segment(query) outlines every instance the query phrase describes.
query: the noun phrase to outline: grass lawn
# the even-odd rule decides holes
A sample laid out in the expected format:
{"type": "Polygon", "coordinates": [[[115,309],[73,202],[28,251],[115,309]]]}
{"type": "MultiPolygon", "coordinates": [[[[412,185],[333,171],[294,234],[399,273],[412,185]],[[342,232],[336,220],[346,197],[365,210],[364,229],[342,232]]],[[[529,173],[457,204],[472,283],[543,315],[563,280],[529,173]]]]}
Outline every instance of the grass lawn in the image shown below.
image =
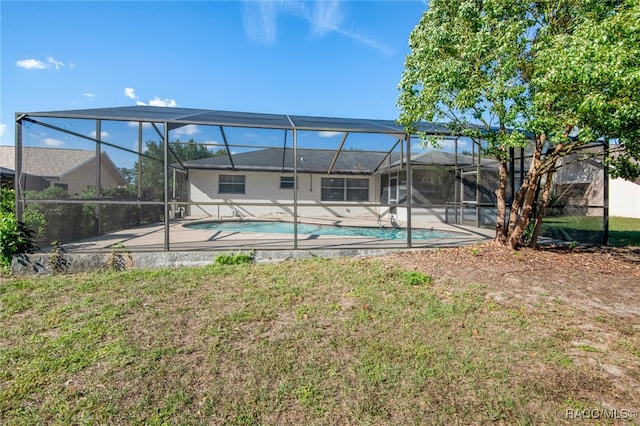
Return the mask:
{"type": "MultiPolygon", "coordinates": [[[[545,217],[543,223],[543,229],[542,234],[549,237],[556,238],[566,241],[576,241],[580,243],[587,243],[602,244],[603,234],[603,222],[601,217],[585,216],[565,216],[561,217],[545,217]]],[[[640,246],[640,219],[619,217],[609,217],[609,244],[613,246],[640,246]]]]}
{"type": "MultiPolygon", "coordinates": [[[[421,273],[403,271],[373,259],[312,260],[274,264],[213,265],[209,267],[10,279],[0,284],[0,424],[228,424],[233,425],[278,424],[376,424],[557,424],[568,423],[565,410],[600,409],[604,397],[618,398],[625,391],[604,385],[602,373],[585,369],[575,362],[576,353],[594,357],[603,356],[595,346],[571,344],[584,314],[559,300],[532,308],[514,301],[495,301],[483,286],[449,281],[433,285],[421,273]]],[[[624,356],[640,357],[639,335],[631,333],[618,349],[624,356]]],[[[602,323],[625,328],[623,320],[601,315],[602,323]]]]}

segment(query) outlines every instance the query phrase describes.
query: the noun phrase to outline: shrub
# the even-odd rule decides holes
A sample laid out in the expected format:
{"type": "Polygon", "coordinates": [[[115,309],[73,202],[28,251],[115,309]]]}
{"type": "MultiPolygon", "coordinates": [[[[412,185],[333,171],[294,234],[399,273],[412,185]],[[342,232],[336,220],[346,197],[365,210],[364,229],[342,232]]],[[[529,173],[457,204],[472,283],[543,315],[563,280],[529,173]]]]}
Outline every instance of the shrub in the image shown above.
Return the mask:
{"type": "Polygon", "coordinates": [[[27,228],[24,223],[17,220],[14,213],[0,215],[0,264],[3,269],[9,269],[12,257],[17,254],[32,253],[39,249],[33,237],[32,231],[27,228]]]}
{"type": "Polygon", "coordinates": [[[416,285],[431,284],[432,280],[431,276],[428,275],[421,272],[415,271],[403,271],[403,277],[404,281],[409,285],[416,285]]]}
{"type": "Polygon", "coordinates": [[[233,265],[251,263],[254,261],[254,252],[248,253],[243,253],[241,252],[236,254],[225,254],[215,257],[215,264],[220,265],[233,265]]]}
{"type": "Polygon", "coordinates": [[[10,266],[12,257],[17,254],[28,253],[32,253],[38,250],[32,231],[22,222],[17,220],[15,213],[14,196],[14,190],[3,188],[0,191],[0,268],[4,270],[8,270],[10,266]]]}

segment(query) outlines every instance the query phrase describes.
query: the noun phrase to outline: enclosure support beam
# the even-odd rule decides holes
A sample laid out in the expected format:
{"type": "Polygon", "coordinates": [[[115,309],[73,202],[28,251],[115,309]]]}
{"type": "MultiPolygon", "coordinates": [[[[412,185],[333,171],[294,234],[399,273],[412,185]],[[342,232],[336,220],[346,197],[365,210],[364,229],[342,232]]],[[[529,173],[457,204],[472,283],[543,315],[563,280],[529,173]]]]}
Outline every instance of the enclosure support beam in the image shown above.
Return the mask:
{"type": "MultiPolygon", "coordinates": [[[[141,202],[142,196],[142,157],[138,156],[137,159],[137,177],[136,181],[137,191],[137,200],[141,202]]],[[[138,122],[138,140],[137,149],[139,154],[142,153],[143,126],[143,122],[138,122]]],[[[140,223],[142,217],[141,206],[142,205],[138,204],[137,213],[138,223],[140,223]]]]}
{"type": "MultiPolygon", "coordinates": [[[[96,120],[96,162],[96,198],[101,201],[101,134],[101,120],[96,120]]],[[[95,206],[96,215],[97,231],[97,235],[102,235],[101,218],[101,214],[100,203],[95,206]]]]}
{"type": "Polygon", "coordinates": [[[294,192],[293,190],[294,198],[294,204],[293,209],[294,215],[294,250],[298,250],[298,181],[297,158],[297,131],[294,127],[293,132],[293,153],[294,183],[294,192]]]}
{"type": "Polygon", "coordinates": [[[164,251],[170,251],[169,224],[169,175],[169,146],[168,123],[164,123],[164,133],[163,131],[164,147],[163,154],[164,160],[163,164],[164,168],[164,251]]]}
{"type": "MultiPolygon", "coordinates": [[[[456,180],[458,176],[459,172],[458,165],[458,150],[459,138],[456,136],[454,144],[454,202],[455,208],[454,212],[455,216],[455,223],[462,224],[462,212],[459,220],[458,217],[458,207],[460,207],[461,212],[462,210],[462,204],[459,199],[458,195],[459,189],[458,184],[456,180]]],[[[460,179],[462,179],[462,175],[460,172],[460,179]]]]}
{"type": "Polygon", "coordinates": [[[329,175],[331,174],[339,155],[343,148],[345,142],[349,134],[348,132],[345,132],[338,149],[337,150],[333,158],[330,166],[327,173],[329,175]]]}
{"type": "Polygon", "coordinates": [[[230,148],[228,142],[223,126],[219,126],[220,131],[224,142],[227,154],[228,157],[233,171],[237,171],[236,170],[230,150],[230,148]]]}
{"type": "Polygon", "coordinates": [[[16,114],[15,129],[15,163],[14,178],[15,198],[16,214],[17,220],[22,221],[23,219],[23,215],[24,207],[22,203],[23,196],[22,171],[22,121],[23,115],[16,114]]]}
{"type": "Polygon", "coordinates": [[[604,151],[605,161],[603,161],[603,202],[604,206],[603,211],[603,243],[605,246],[609,244],[609,174],[607,162],[609,155],[609,144],[608,140],[605,140],[604,145],[604,151]]]}
{"type": "Polygon", "coordinates": [[[481,166],[480,168],[481,160],[481,142],[479,139],[478,144],[478,160],[476,168],[476,223],[475,225],[477,228],[480,227],[480,216],[481,194],[480,188],[482,176],[481,175],[481,166]]]}
{"type": "Polygon", "coordinates": [[[407,166],[407,231],[407,247],[410,248],[412,247],[412,209],[413,189],[412,178],[411,155],[411,134],[406,134],[407,166]]]}
{"type": "Polygon", "coordinates": [[[375,168],[371,174],[375,174],[387,159],[389,159],[389,163],[391,163],[391,161],[390,157],[393,151],[398,145],[402,140],[403,139],[398,139],[391,149],[388,151],[386,155],[379,163],[375,168]]]}

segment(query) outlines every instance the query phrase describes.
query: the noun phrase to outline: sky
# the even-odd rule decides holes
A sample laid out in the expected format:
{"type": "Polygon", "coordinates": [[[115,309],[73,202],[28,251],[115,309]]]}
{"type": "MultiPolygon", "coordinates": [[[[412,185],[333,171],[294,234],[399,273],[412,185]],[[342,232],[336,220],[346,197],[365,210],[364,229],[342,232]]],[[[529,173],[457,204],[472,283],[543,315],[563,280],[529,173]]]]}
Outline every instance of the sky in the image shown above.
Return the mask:
{"type": "Polygon", "coordinates": [[[2,1],[0,5],[1,50],[0,144],[13,145],[15,113],[137,105],[171,106],[236,111],[355,118],[396,119],[399,114],[396,104],[410,33],[428,6],[424,1],[166,1],[43,1],[2,1]]]}

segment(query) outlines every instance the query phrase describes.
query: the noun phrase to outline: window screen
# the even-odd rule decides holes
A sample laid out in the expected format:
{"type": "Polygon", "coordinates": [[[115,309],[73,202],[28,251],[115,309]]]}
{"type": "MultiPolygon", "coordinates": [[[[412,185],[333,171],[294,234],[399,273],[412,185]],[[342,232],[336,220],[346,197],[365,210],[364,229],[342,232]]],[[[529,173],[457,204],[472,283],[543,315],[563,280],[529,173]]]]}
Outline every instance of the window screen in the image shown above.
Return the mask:
{"type": "Polygon", "coordinates": [[[240,194],[245,194],[245,175],[219,175],[219,188],[218,192],[222,194],[229,194],[233,193],[240,194]]]}

